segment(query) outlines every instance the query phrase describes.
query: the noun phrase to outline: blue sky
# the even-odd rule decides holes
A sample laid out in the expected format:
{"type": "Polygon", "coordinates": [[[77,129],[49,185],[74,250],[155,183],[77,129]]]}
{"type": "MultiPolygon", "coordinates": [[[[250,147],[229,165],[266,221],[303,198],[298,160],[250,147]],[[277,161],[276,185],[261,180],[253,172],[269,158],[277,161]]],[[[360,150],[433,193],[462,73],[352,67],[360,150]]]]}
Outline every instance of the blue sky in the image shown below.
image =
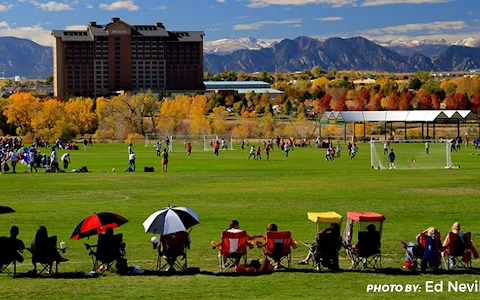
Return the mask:
{"type": "Polygon", "coordinates": [[[302,35],[322,37],[335,36],[345,37],[359,35],[379,40],[399,39],[406,40],[425,38],[437,39],[442,38],[452,41],[468,37],[480,37],[480,0],[117,0],[0,0],[0,36],[15,36],[28,38],[45,45],[51,45],[50,30],[55,29],[76,28],[86,25],[90,20],[105,24],[114,16],[120,17],[128,23],[137,24],[153,24],[158,21],[164,23],[168,30],[202,30],[206,32],[206,40],[214,40],[226,37],[238,37],[249,36],[265,39],[293,38],[302,35]]]}

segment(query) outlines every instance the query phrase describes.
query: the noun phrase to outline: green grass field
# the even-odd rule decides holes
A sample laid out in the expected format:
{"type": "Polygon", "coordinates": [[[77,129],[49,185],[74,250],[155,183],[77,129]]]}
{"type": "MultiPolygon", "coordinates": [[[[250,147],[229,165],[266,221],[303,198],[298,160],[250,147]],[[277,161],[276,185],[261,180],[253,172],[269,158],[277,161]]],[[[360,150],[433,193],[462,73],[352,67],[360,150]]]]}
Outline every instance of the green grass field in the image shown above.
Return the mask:
{"type": "MultiPolygon", "coordinates": [[[[184,152],[171,153],[168,173],[161,172],[160,159],[155,156],[155,148],[133,145],[137,156],[137,173],[125,173],[128,158],[126,145],[102,144],[83,150],[72,152],[72,167],[87,165],[91,173],[22,174],[26,166],[19,166],[19,174],[0,174],[0,204],[13,207],[17,213],[0,215],[0,235],[7,235],[12,224],[20,226],[20,237],[28,246],[39,225],[46,225],[50,235],[56,235],[69,246],[65,256],[71,260],[60,265],[60,272],[68,274],[59,278],[10,278],[0,273],[0,299],[87,299],[133,299],[148,298],[171,299],[243,299],[260,298],[271,299],[314,298],[403,297],[413,295],[402,293],[366,293],[367,284],[421,284],[422,292],[414,296],[422,298],[476,297],[476,293],[425,293],[424,287],[426,280],[471,283],[478,279],[478,273],[468,274],[455,272],[441,275],[414,275],[402,270],[404,254],[400,241],[413,241],[418,232],[435,225],[444,237],[454,221],[460,221],[463,231],[472,231],[474,243],[479,248],[480,208],[477,204],[479,192],[480,157],[470,155],[471,149],[452,154],[454,164],[460,164],[462,169],[396,170],[371,170],[370,165],[369,144],[359,144],[360,150],[356,160],[349,160],[344,150],[342,158],[326,163],[324,149],[298,148],[291,152],[288,161],[277,149],[272,153],[270,161],[247,161],[248,150],[222,151],[217,158],[210,152],[194,152],[189,160],[184,152]],[[218,269],[217,252],[210,247],[210,240],[219,240],[221,230],[226,228],[231,219],[236,219],[250,235],[263,234],[268,223],[276,223],[280,230],[290,230],[298,242],[314,242],[315,225],[307,219],[307,212],[335,211],[344,216],[347,211],[374,211],[386,215],[383,234],[383,272],[375,273],[365,272],[309,273],[309,267],[296,264],[308,253],[302,245],[293,251],[294,270],[277,272],[271,275],[252,277],[214,276],[218,269]],[[152,235],[144,233],[142,223],[152,213],[168,205],[185,206],[197,211],[201,222],[191,233],[192,245],[189,254],[189,267],[199,267],[205,274],[190,276],[121,276],[109,273],[98,278],[69,278],[71,274],[81,274],[91,269],[91,261],[83,242],[96,243],[96,236],[88,240],[70,241],[69,237],[77,224],[92,212],[113,211],[126,217],[129,222],[115,231],[124,233],[129,265],[136,265],[145,270],[153,270],[156,262],[156,253],[148,242],[152,235]],[[155,173],[143,173],[143,166],[155,166],[155,173]]],[[[417,153],[419,145],[396,145],[397,153],[417,153]]],[[[24,263],[19,265],[18,271],[24,273],[31,270],[30,254],[26,251],[24,263]]],[[[249,259],[261,258],[261,249],[249,250],[249,259]]],[[[348,269],[349,263],[341,251],[341,269],[348,269]]],[[[480,267],[480,261],[474,261],[474,268],[480,267]]],[[[438,159],[444,161],[443,153],[438,159]]]]}

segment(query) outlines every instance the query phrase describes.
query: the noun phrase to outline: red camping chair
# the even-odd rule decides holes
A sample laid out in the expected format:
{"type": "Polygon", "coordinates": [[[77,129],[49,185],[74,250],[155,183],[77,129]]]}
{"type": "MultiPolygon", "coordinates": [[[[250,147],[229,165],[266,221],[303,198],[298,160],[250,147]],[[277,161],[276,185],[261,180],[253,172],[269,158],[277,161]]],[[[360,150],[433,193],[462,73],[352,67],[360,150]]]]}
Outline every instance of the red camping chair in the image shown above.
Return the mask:
{"type": "Polygon", "coordinates": [[[157,271],[162,271],[169,267],[182,271],[187,271],[187,253],[186,249],[189,248],[189,237],[188,233],[184,231],[174,233],[170,234],[161,236],[161,242],[162,248],[158,248],[157,271]],[[163,265],[162,263],[162,258],[166,259],[163,265]],[[183,260],[183,263],[180,261],[183,260]]]}
{"type": "Polygon", "coordinates": [[[371,268],[377,270],[381,268],[381,236],[384,219],[386,218],[382,215],[374,212],[347,212],[347,220],[343,238],[343,243],[347,254],[351,261],[351,269],[362,268],[360,269],[371,268]],[[355,221],[358,225],[357,243],[352,245],[353,234],[355,221]],[[367,231],[364,230],[372,225],[375,225],[375,230],[371,229],[367,231]]]}
{"type": "Polygon", "coordinates": [[[459,268],[472,269],[472,251],[476,257],[478,257],[478,254],[472,244],[471,239],[471,232],[463,233],[463,240],[459,235],[452,232],[449,232],[448,236],[450,241],[446,248],[442,253],[442,261],[443,265],[446,270],[450,270],[455,268],[459,268]]]}
{"type": "Polygon", "coordinates": [[[276,262],[280,265],[280,262],[286,259],[287,261],[287,268],[291,268],[291,246],[296,247],[296,242],[292,239],[290,231],[285,231],[277,232],[269,231],[266,236],[266,240],[264,244],[259,243],[258,246],[263,247],[263,251],[264,255],[272,258],[276,262]]]}
{"type": "Polygon", "coordinates": [[[241,260],[242,258],[245,265],[247,262],[247,231],[231,232],[226,230],[221,233],[222,242],[220,244],[212,243],[214,247],[219,249],[219,268],[220,272],[223,272],[229,268],[236,266],[235,260],[241,260]],[[227,258],[225,264],[223,262],[223,257],[227,258]]]}

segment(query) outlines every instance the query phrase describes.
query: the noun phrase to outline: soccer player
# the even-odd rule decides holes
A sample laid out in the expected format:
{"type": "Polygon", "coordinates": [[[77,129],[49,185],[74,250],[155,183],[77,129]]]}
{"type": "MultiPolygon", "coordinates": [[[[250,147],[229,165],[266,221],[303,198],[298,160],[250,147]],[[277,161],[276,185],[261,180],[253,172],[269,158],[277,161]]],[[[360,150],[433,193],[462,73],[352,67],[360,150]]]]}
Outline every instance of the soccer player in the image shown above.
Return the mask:
{"type": "Polygon", "coordinates": [[[259,145],[258,148],[256,150],[256,158],[257,160],[261,160],[262,159],[261,156],[261,148],[259,145]]]}
{"type": "Polygon", "coordinates": [[[132,148],[133,146],[131,142],[128,147],[128,154],[132,154],[133,150],[132,152],[133,149],[132,148]]]}
{"type": "Polygon", "coordinates": [[[187,152],[188,154],[188,158],[190,158],[192,149],[191,143],[188,143],[186,147],[187,152]]]}
{"type": "MultiPolygon", "coordinates": [[[[288,142],[286,144],[285,142],[284,148],[285,154],[286,152],[286,157],[288,160],[289,149],[290,151],[290,146],[288,142]]],[[[283,154],[283,151],[282,152],[283,154]]]]}
{"type": "Polygon", "coordinates": [[[359,149],[357,145],[355,143],[352,147],[351,153],[351,157],[349,158],[354,159],[359,149]]]}
{"type": "Polygon", "coordinates": [[[243,139],[242,138],[241,145],[241,149],[244,150],[245,148],[245,143],[243,139]]]}
{"type": "Polygon", "coordinates": [[[339,158],[341,153],[342,148],[339,142],[336,148],[338,149],[336,150],[337,156],[335,157],[339,158]]]}
{"type": "Polygon", "coordinates": [[[161,144],[159,140],[156,145],[156,154],[157,156],[161,156],[161,144]]]}
{"type": "Polygon", "coordinates": [[[326,155],[325,157],[326,161],[332,160],[331,157],[331,148],[329,145],[326,149],[326,155]]]}
{"type": "Polygon", "coordinates": [[[218,156],[219,152],[219,146],[220,148],[219,142],[217,139],[214,143],[213,148],[214,148],[214,152],[215,156],[218,156]]]}
{"type": "Polygon", "coordinates": [[[429,154],[430,145],[429,141],[426,141],[425,144],[425,153],[428,154],[429,154]]]}
{"type": "Polygon", "coordinates": [[[350,141],[347,146],[348,155],[351,156],[352,152],[352,145],[350,141]]]}
{"type": "Polygon", "coordinates": [[[383,145],[384,153],[384,155],[387,155],[388,153],[389,146],[389,142],[387,141],[385,141],[383,145]]]}
{"type": "Polygon", "coordinates": [[[270,144],[269,143],[265,149],[266,155],[267,160],[269,160],[270,155],[270,151],[272,148],[270,144]]]}
{"type": "Polygon", "coordinates": [[[254,145],[253,144],[250,150],[249,157],[248,155],[248,160],[253,156],[256,161],[255,150],[256,149],[254,145]]]}
{"type": "Polygon", "coordinates": [[[389,152],[388,156],[390,169],[395,168],[396,168],[395,163],[394,163],[395,161],[395,157],[396,159],[395,154],[393,148],[390,150],[390,154],[389,152]]]}
{"type": "Polygon", "coordinates": [[[65,171],[68,169],[68,166],[70,162],[71,164],[70,155],[69,153],[64,153],[61,158],[61,159],[63,163],[63,167],[65,171]]]}
{"type": "MultiPolygon", "coordinates": [[[[35,169],[35,172],[39,172],[38,171],[36,167],[35,156],[35,150],[33,148],[29,150],[28,156],[28,160],[31,173],[33,173],[33,169],[35,169]]],[[[44,156],[45,158],[47,157],[45,156],[44,156]]],[[[46,162],[45,163],[46,165],[46,162]]]]}

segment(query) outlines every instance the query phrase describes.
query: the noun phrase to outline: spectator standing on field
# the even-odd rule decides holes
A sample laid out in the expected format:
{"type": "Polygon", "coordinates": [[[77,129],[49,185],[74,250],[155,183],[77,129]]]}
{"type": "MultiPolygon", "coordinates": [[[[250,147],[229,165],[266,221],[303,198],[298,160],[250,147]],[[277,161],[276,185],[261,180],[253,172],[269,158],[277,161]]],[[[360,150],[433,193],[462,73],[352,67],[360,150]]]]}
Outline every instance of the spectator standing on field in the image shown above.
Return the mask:
{"type": "Polygon", "coordinates": [[[63,165],[64,170],[67,171],[69,163],[71,163],[70,156],[70,154],[68,153],[64,153],[61,158],[63,165]]]}
{"type": "Polygon", "coordinates": [[[28,160],[31,173],[33,173],[33,169],[35,169],[35,172],[39,172],[38,171],[36,167],[36,158],[35,151],[34,149],[30,149],[30,150],[27,155],[28,155],[28,160]]]}
{"type": "Polygon", "coordinates": [[[86,151],[87,151],[88,142],[86,138],[85,138],[83,142],[85,152],[86,151]]]}
{"type": "Polygon", "coordinates": [[[12,173],[16,173],[16,168],[18,161],[18,153],[16,149],[13,149],[10,153],[10,157],[12,168],[12,173]]]}
{"type": "Polygon", "coordinates": [[[89,139],[89,145],[92,146],[93,146],[92,140],[92,136],[90,136],[89,139]]]}
{"type": "Polygon", "coordinates": [[[167,172],[168,162],[168,157],[169,155],[167,151],[167,148],[165,148],[161,156],[162,158],[162,168],[163,172],[167,172]]]}
{"type": "Polygon", "coordinates": [[[131,152],[129,155],[129,168],[131,168],[134,172],[136,168],[136,166],[135,161],[136,157],[134,152],[131,152]]]}
{"type": "Polygon", "coordinates": [[[220,147],[218,139],[217,141],[215,141],[213,146],[214,150],[215,157],[216,156],[218,156],[219,152],[219,147],[220,147]]]}
{"type": "Polygon", "coordinates": [[[270,156],[270,149],[272,149],[270,145],[271,144],[268,144],[265,149],[266,155],[267,160],[269,160],[270,156]]]}
{"type": "Polygon", "coordinates": [[[59,166],[58,165],[58,155],[55,147],[52,147],[52,152],[50,158],[50,172],[54,172],[58,171],[59,166]]]}

